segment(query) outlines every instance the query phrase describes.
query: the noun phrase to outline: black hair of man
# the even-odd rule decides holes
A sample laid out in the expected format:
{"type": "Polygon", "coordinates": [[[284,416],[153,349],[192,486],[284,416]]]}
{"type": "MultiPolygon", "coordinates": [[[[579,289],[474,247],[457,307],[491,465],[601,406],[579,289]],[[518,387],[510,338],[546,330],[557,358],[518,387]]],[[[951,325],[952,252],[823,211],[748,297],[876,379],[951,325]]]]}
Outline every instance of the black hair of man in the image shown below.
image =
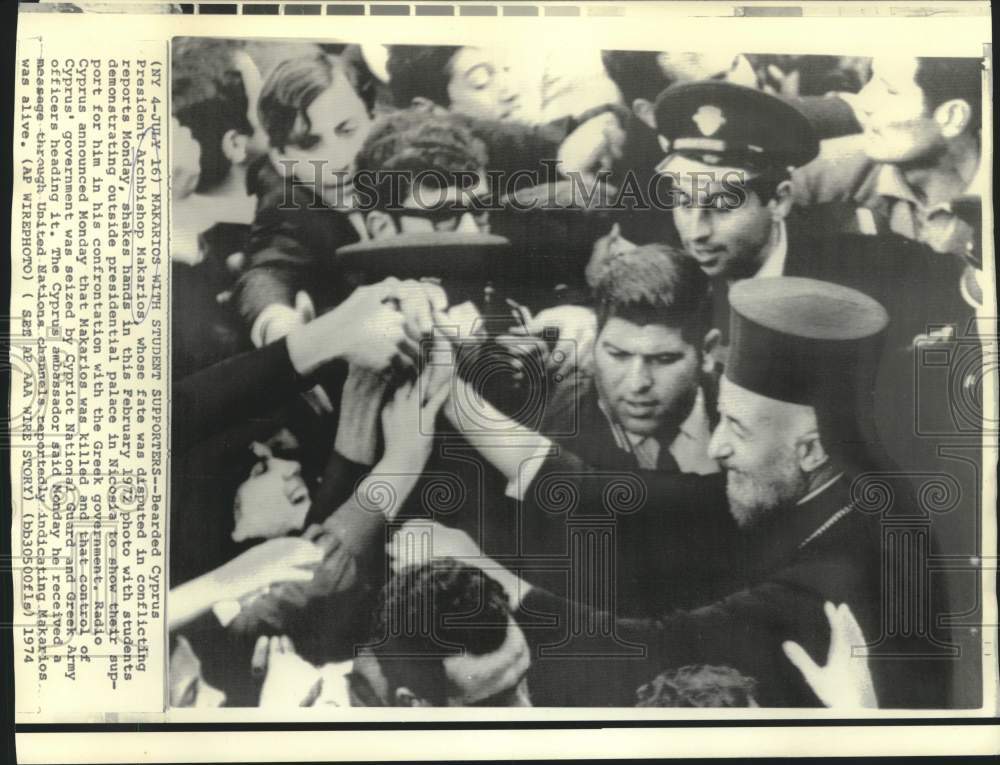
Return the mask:
{"type": "Polygon", "coordinates": [[[695,261],[680,249],[655,242],[612,256],[603,266],[598,268],[594,290],[598,327],[602,329],[611,318],[618,317],[639,325],[660,324],[681,328],[686,341],[699,348],[711,322],[711,305],[708,280],[695,261]]]}
{"type": "Polygon", "coordinates": [[[749,707],[755,701],[756,681],[729,667],[706,665],[694,665],[666,671],[637,689],[637,707],[749,707]]]}
{"type": "Polygon", "coordinates": [[[247,116],[248,99],[243,78],[232,57],[241,45],[236,41],[213,38],[177,38],[173,44],[172,75],[171,79],[173,112],[181,125],[190,129],[193,137],[200,145],[200,174],[196,192],[208,191],[224,180],[232,164],[222,151],[222,139],[231,129],[245,136],[253,136],[254,129],[247,116]]]}
{"type": "Polygon", "coordinates": [[[451,62],[454,56],[461,48],[456,46],[394,45],[390,47],[386,66],[389,76],[389,87],[396,107],[403,108],[410,106],[414,98],[423,98],[443,107],[449,107],[448,86],[452,77],[451,62]]]}
{"type": "Polygon", "coordinates": [[[672,80],[665,75],[658,61],[659,52],[653,51],[607,50],[601,52],[602,59],[606,72],[618,88],[626,105],[630,107],[636,99],[644,99],[654,101],[660,92],[672,84],[672,80]]]}
{"type": "Polygon", "coordinates": [[[267,134],[271,147],[281,150],[290,145],[307,149],[314,138],[307,110],[318,97],[332,86],[337,76],[345,76],[370,113],[374,104],[374,91],[365,79],[364,71],[347,59],[319,53],[288,59],[281,62],[272,70],[262,87],[258,107],[260,121],[267,134]]]}
{"type": "Polygon", "coordinates": [[[982,115],[982,61],[977,58],[939,57],[922,57],[917,59],[918,66],[914,79],[924,94],[925,109],[931,114],[941,104],[953,99],[961,99],[971,106],[971,116],[968,129],[974,133],[980,131],[982,115]]]}
{"type": "Polygon", "coordinates": [[[502,586],[480,569],[460,563],[452,558],[441,558],[420,566],[411,566],[394,575],[383,587],[375,613],[373,633],[381,642],[370,647],[378,659],[392,694],[405,687],[418,697],[436,706],[446,705],[447,689],[443,659],[456,654],[456,648],[475,656],[486,655],[499,649],[506,640],[510,613],[509,600],[502,586]]]}
{"type": "MultiPolygon", "coordinates": [[[[488,158],[485,143],[473,134],[465,118],[445,112],[431,112],[417,107],[385,114],[375,122],[356,158],[357,187],[373,190],[374,200],[360,199],[359,206],[382,211],[398,212],[412,189],[413,182],[421,176],[428,182],[446,186],[465,185],[473,178],[478,179],[486,166],[488,158]]],[[[434,201],[436,194],[431,192],[428,201],[434,201]]]]}

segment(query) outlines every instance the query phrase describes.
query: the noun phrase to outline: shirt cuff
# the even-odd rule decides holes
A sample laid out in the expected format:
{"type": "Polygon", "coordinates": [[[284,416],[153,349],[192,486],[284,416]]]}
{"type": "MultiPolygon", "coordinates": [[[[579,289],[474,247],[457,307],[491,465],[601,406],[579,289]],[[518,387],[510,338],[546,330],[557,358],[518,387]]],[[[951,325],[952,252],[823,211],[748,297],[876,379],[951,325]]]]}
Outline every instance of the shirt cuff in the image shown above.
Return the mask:
{"type": "Polygon", "coordinates": [[[303,323],[301,315],[292,306],[274,303],[264,308],[253,323],[250,333],[250,337],[255,347],[262,347],[267,343],[271,343],[286,336],[295,327],[303,323]]]}
{"type": "Polygon", "coordinates": [[[538,472],[553,449],[553,444],[545,438],[545,442],[541,445],[529,456],[520,462],[516,476],[508,483],[505,492],[506,497],[519,501],[523,501],[525,493],[536,477],[538,472]]]}
{"type": "Polygon", "coordinates": [[[240,602],[236,600],[224,600],[216,603],[212,606],[212,610],[220,624],[224,628],[228,627],[239,614],[241,610],[240,602]]]}

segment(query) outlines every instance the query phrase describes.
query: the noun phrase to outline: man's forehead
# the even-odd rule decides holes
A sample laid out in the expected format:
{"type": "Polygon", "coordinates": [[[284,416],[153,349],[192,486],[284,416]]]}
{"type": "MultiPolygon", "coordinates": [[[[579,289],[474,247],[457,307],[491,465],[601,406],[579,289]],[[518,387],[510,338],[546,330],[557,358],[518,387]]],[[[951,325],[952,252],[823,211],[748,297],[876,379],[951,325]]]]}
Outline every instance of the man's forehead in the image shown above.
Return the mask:
{"type": "Polygon", "coordinates": [[[911,84],[915,85],[915,79],[919,63],[915,57],[877,57],[873,59],[872,66],[873,77],[881,78],[899,86],[911,84]]]}
{"type": "Polygon", "coordinates": [[[682,351],[689,345],[680,328],[661,323],[639,325],[620,317],[612,316],[601,331],[601,341],[613,345],[623,351],[648,355],[682,351]]]}
{"type": "Polygon", "coordinates": [[[311,120],[325,121],[324,117],[334,122],[339,118],[350,115],[358,104],[363,104],[346,74],[338,69],[334,69],[330,86],[318,94],[306,110],[311,120]]]}
{"type": "Polygon", "coordinates": [[[723,181],[730,183],[740,183],[750,179],[753,174],[746,169],[727,165],[717,165],[709,164],[681,154],[674,154],[667,157],[657,168],[658,173],[669,175],[677,180],[680,185],[684,188],[706,189],[710,191],[718,190],[722,185],[723,181]]]}

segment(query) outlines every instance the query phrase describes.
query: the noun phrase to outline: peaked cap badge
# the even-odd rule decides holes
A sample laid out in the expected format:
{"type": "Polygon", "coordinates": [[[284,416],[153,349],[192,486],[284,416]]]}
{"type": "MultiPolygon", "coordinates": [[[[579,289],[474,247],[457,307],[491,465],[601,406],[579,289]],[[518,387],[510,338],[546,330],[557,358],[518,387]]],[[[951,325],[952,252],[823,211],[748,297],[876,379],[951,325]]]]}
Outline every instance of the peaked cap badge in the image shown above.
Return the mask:
{"type": "Polygon", "coordinates": [[[718,106],[702,105],[692,117],[692,120],[696,125],[704,137],[708,137],[713,136],[727,121],[721,109],[718,106]]]}

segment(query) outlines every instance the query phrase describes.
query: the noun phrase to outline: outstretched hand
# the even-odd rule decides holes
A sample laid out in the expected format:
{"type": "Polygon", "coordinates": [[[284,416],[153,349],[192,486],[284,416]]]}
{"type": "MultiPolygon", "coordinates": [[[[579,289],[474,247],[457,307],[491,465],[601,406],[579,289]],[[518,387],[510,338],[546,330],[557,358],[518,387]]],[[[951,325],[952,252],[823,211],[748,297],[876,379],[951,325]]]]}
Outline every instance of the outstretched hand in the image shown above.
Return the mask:
{"type": "Polygon", "coordinates": [[[261,636],[257,640],[250,666],[255,676],[265,675],[259,699],[259,707],[283,708],[312,706],[322,689],[322,677],[319,669],[306,661],[298,655],[290,638],[286,636],[261,636]]]}
{"type": "Polygon", "coordinates": [[[877,708],[877,700],[871,674],[864,656],[853,656],[853,648],[865,646],[866,641],[859,625],[846,603],[836,607],[827,601],[823,606],[831,628],[830,646],[825,666],[818,666],[801,645],[793,641],[786,641],[782,645],[785,655],[797,667],[817,696],[828,707],[877,708]]]}
{"type": "Polygon", "coordinates": [[[238,600],[249,594],[281,582],[310,581],[316,566],[322,561],[324,553],[321,547],[301,538],[281,537],[268,540],[251,548],[218,568],[212,574],[221,594],[216,600],[238,600]]]}
{"type": "Polygon", "coordinates": [[[428,366],[415,382],[405,382],[398,387],[390,401],[382,409],[382,425],[385,442],[385,453],[383,460],[398,468],[416,471],[422,470],[431,452],[435,430],[435,420],[440,409],[450,392],[448,378],[443,376],[432,366],[428,366]]]}

